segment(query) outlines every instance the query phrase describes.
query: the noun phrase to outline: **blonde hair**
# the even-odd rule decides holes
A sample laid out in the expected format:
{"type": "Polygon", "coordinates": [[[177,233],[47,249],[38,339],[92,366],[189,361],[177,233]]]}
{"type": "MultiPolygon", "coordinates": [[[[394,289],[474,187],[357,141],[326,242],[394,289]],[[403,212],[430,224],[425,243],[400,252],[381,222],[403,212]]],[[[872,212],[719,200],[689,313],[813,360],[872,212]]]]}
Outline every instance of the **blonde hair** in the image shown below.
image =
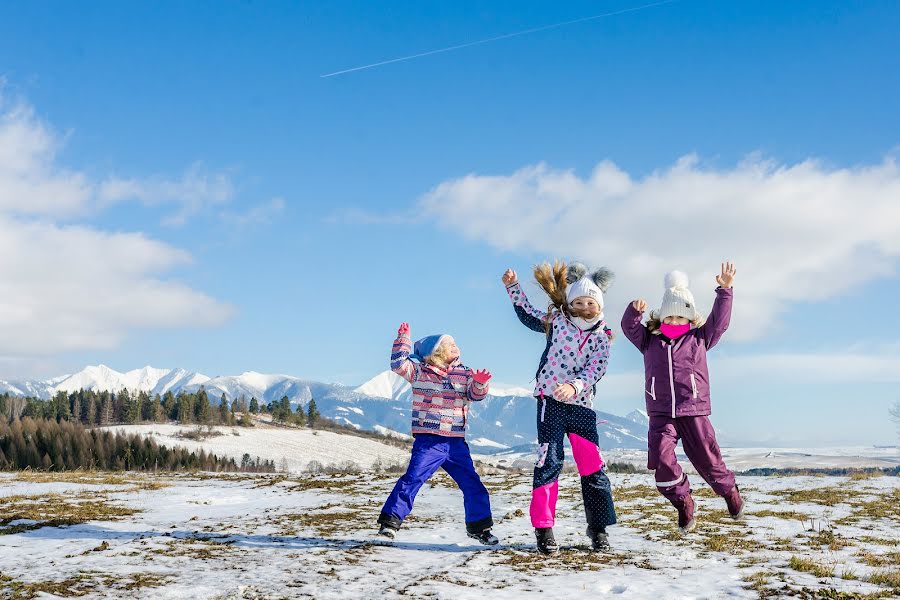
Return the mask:
{"type": "Polygon", "coordinates": [[[448,345],[445,338],[425,360],[426,363],[444,369],[449,365],[450,359],[448,348],[448,345]]]}
{"type": "MultiPolygon", "coordinates": [[[[659,318],[659,311],[654,309],[650,314],[646,323],[646,327],[650,334],[657,335],[661,332],[659,330],[663,320],[659,318]]],[[[702,326],[705,322],[705,318],[698,314],[693,319],[688,322],[695,328],[702,326]]]]}
{"type": "Polygon", "coordinates": [[[545,322],[545,327],[549,333],[551,326],[550,316],[555,309],[569,316],[569,311],[566,300],[567,274],[568,267],[565,262],[556,259],[552,264],[545,262],[534,266],[534,278],[550,299],[550,303],[548,307],[548,318],[545,322]]]}

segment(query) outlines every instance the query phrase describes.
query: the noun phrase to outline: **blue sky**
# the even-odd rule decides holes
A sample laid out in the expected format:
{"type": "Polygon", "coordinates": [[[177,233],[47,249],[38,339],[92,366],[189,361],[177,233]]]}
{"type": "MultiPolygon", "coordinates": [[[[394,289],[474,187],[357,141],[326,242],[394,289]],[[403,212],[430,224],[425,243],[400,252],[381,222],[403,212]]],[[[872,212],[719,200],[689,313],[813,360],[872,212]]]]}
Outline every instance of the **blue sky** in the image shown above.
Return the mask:
{"type": "MultiPolygon", "coordinates": [[[[609,265],[619,276],[607,299],[607,317],[617,324],[627,300],[639,294],[658,304],[665,270],[686,268],[701,307],[712,299],[712,272],[725,257],[738,262],[735,325],[711,357],[714,421],[728,439],[821,444],[892,443],[896,436],[886,411],[900,396],[900,342],[891,323],[900,292],[897,270],[900,204],[896,151],[900,140],[900,7],[889,1],[723,2],[687,0],[330,78],[325,73],[583,17],[639,6],[641,2],[613,0],[559,4],[532,2],[122,3],[4,3],[0,9],[0,231],[9,239],[0,260],[6,339],[0,349],[0,377],[48,377],[100,362],[121,370],[147,365],[190,368],[211,375],[256,370],[358,384],[384,368],[398,322],[409,320],[414,334],[453,333],[470,365],[490,368],[498,381],[528,385],[543,342],[516,324],[498,277],[508,265],[526,277],[530,264],[556,256],[609,265]]],[[[622,338],[614,347],[606,395],[601,383],[599,408],[622,414],[643,404],[640,355],[622,338]]]]}

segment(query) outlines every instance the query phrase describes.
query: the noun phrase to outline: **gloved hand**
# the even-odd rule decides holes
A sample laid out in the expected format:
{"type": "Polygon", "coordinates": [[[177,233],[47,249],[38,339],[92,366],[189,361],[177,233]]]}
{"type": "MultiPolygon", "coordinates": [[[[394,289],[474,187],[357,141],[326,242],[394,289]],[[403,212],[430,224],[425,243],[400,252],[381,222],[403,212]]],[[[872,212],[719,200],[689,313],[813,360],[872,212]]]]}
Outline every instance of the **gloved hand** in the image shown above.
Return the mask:
{"type": "Polygon", "coordinates": [[[404,322],[403,322],[398,329],[398,337],[404,336],[408,336],[410,332],[410,327],[408,323],[404,322]]]}
{"type": "Polygon", "coordinates": [[[482,386],[487,383],[492,376],[490,372],[486,370],[477,370],[472,374],[473,379],[478,385],[482,386]]]}

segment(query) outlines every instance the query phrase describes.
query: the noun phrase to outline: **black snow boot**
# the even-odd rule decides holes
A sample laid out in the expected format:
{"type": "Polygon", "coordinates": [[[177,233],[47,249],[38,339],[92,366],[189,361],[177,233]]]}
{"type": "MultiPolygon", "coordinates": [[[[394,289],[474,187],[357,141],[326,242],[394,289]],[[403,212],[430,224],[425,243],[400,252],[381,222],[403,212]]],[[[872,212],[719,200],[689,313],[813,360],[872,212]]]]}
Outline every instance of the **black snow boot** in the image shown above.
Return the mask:
{"type": "Polygon", "coordinates": [[[559,552],[559,546],[555,540],[552,528],[535,528],[535,533],[537,541],[537,547],[540,552],[544,554],[555,554],[559,552]]]}
{"type": "Polygon", "coordinates": [[[589,538],[590,538],[593,551],[602,552],[607,552],[611,550],[611,548],[605,528],[601,528],[596,530],[589,526],[588,527],[586,533],[589,538]]]}
{"type": "Polygon", "coordinates": [[[398,530],[397,529],[384,524],[382,524],[379,531],[378,530],[378,535],[387,539],[393,540],[398,530]]]}
{"type": "Polygon", "coordinates": [[[499,544],[499,539],[491,533],[490,529],[486,529],[478,533],[473,533],[471,532],[467,533],[468,537],[478,540],[482,544],[491,546],[499,544]]]}

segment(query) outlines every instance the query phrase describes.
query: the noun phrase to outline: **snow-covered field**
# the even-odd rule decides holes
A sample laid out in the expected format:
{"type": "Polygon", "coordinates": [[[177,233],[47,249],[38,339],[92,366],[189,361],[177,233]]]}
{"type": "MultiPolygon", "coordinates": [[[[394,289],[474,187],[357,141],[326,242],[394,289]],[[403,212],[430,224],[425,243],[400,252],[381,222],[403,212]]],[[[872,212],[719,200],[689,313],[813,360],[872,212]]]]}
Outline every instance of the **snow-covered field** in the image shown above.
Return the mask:
{"type": "MultiPolygon", "coordinates": [[[[860,468],[892,468],[900,465],[900,448],[896,447],[858,447],[783,448],[721,448],[726,463],[733,471],[744,471],[757,468],[801,469],[860,468]]],[[[608,462],[629,463],[639,467],[646,467],[647,450],[625,449],[603,450],[604,459],[608,462]]],[[[510,452],[478,457],[484,462],[499,466],[526,466],[533,461],[533,452],[510,452]]],[[[693,472],[683,452],[679,446],[678,454],[679,460],[686,469],[693,472]]],[[[566,449],[568,459],[571,459],[571,451],[567,444],[566,449]]]]}
{"type": "Polygon", "coordinates": [[[697,485],[699,528],[688,536],[676,533],[673,513],[645,475],[611,475],[621,524],[611,528],[612,554],[593,554],[587,550],[577,474],[563,475],[556,532],[565,549],[555,558],[536,554],[528,515],[529,475],[487,475],[500,546],[485,549],[464,536],[461,494],[446,476],[437,476],[421,490],[414,512],[393,544],[373,540],[374,521],[394,478],[368,473],[296,477],[284,475],[157,475],[73,473],[65,474],[0,474],[0,597],[177,598],[385,598],[422,597],[464,599],[621,597],[626,598],[756,598],[760,597],[847,598],[900,597],[900,478],[748,477],[739,480],[748,501],[746,522],[733,522],[707,488],[697,485]]]}
{"type": "Polygon", "coordinates": [[[255,459],[271,460],[280,468],[286,464],[289,472],[305,471],[313,459],[325,467],[353,463],[359,468],[369,469],[378,462],[385,467],[393,465],[405,466],[409,458],[409,450],[360,437],[304,428],[285,428],[262,426],[249,428],[235,427],[215,427],[211,429],[222,434],[198,441],[176,437],[181,432],[192,432],[196,427],[166,424],[150,424],[146,425],[113,426],[109,429],[153,437],[159,444],[171,447],[180,446],[192,451],[204,450],[223,456],[233,457],[239,465],[245,452],[255,459]]]}

